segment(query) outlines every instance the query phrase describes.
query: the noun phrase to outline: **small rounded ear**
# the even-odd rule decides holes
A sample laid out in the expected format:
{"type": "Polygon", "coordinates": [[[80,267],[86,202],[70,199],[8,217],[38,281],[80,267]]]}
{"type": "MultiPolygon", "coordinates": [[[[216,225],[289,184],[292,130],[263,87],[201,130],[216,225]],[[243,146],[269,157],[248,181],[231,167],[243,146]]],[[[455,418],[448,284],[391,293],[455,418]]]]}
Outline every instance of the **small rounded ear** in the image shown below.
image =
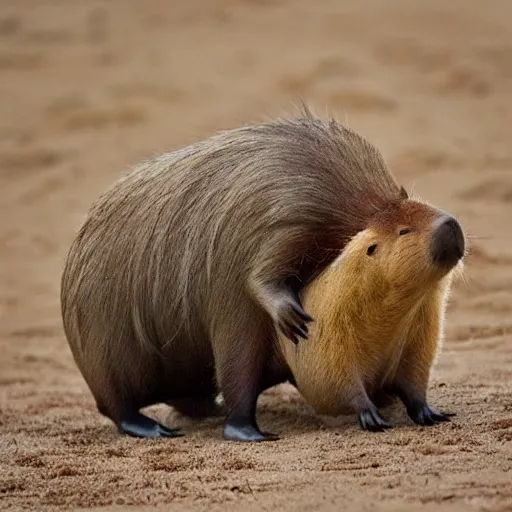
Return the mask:
{"type": "Polygon", "coordinates": [[[403,186],[401,186],[400,191],[400,198],[403,199],[408,199],[409,197],[409,196],[406,190],[403,186]]]}

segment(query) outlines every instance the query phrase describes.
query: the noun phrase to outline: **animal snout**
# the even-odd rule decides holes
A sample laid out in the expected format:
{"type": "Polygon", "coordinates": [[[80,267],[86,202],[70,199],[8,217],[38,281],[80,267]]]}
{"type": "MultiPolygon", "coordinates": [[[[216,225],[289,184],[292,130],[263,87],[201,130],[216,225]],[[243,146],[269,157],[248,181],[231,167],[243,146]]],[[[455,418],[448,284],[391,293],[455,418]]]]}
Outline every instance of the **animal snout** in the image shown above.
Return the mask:
{"type": "Polygon", "coordinates": [[[435,264],[446,267],[454,267],[464,255],[465,245],[464,235],[460,226],[456,219],[450,216],[443,216],[435,222],[432,238],[431,251],[432,258],[435,264]]]}

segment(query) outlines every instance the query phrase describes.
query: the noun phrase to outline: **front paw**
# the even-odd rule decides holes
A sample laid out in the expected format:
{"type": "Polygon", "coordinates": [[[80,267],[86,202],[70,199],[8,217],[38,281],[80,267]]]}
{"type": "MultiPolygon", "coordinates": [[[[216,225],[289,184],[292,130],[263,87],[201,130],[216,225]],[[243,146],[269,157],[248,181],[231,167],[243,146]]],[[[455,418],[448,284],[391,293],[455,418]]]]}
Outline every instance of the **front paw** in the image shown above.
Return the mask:
{"type": "Polygon", "coordinates": [[[304,311],[299,301],[291,296],[284,296],[280,301],[277,308],[276,323],[281,332],[294,343],[298,344],[299,338],[308,339],[308,323],[313,321],[313,318],[304,311]]]}
{"type": "Polygon", "coordinates": [[[373,409],[366,409],[360,412],[358,416],[359,423],[362,429],[373,432],[382,432],[388,429],[392,428],[392,425],[382,418],[382,417],[377,410],[372,408],[373,409]]]}
{"type": "Polygon", "coordinates": [[[455,416],[455,413],[442,413],[437,411],[429,406],[428,404],[424,403],[417,406],[407,411],[409,416],[416,424],[424,426],[432,426],[444,422],[451,422],[450,417],[455,416]]]}

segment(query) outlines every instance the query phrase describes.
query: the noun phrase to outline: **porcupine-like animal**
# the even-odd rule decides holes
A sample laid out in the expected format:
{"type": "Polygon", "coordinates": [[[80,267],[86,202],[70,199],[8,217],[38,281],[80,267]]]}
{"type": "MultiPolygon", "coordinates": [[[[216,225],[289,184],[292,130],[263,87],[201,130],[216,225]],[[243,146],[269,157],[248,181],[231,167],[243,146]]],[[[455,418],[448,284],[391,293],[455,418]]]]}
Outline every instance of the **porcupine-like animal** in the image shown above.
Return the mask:
{"type": "Polygon", "coordinates": [[[379,212],[391,211],[408,198],[404,189],[397,184],[376,147],[360,135],[333,120],[318,119],[306,108],[297,117],[232,129],[142,163],[118,180],[93,204],[68,253],[61,281],[61,301],[64,330],[75,360],[96,401],[98,410],[115,423],[121,432],[138,437],[178,436],[182,434],[142,414],[139,409],[163,401],[187,413],[194,409],[213,409],[214,397],[221,391],[227,414],[223,437],[243,442],[277,439],[273,434],[261,432],[256,419],[256,403],[260,392],[292,377],[278,349],[277,331],[295,343],[306,337],[312,317],[302,308],[299,292],[335,259],[350,238],[365,228],[379,212]]]}

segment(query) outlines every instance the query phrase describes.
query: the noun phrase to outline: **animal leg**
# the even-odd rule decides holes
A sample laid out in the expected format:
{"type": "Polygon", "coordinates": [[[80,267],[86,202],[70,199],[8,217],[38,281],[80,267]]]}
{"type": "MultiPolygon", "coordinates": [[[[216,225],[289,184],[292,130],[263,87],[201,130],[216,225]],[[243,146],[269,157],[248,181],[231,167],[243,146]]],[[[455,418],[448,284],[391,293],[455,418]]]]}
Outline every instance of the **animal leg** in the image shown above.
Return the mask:
{"type": "Polygon", "coordinates": [[[118,424],[119,431],[132,437],[145,438],[172,437],[179,437],[184,436],[179,429],[171,429],[142,414],[139,411],[133,410],[124,414],[122,419],[118,424]]]}
{"type": "MultiPolygon", "coordinates": [[[[427,403],[427,392],[431,368],[436,355],[439,333],[439,321],[434,308],[429,310],[421,309],[417,315],[422,315],[415,324],[408,337],[408,341],[405,347],[394,379],[389,389],[404,403],[410,418],[418,425],[431,426],[441,422],[447,422],[454,413],[438,412],[427,403]]],[[[424,308],[429,307],[425,304],[424,308]]]]}
{"type": "Polygon", "coordinates": [[[440,412],[431,407],[428,403],[426,396],[426,386],[417,375],[408,379],[403,376],[396,379],[393,385],[392,390],[405,405],[408,415],[416,424],[424,426],[431,426],[438,423],[450,421],[450,417],[455,416],[455,413],[447,412],[440,412]]]}
{"type": "Polygon", "coordinates": [[[219,385],[228,415],[225,423],[223,435],[225,439],[242,442],[255,442],[279,439],[275,434],[261,432],[256,420],[256,406],[258,397],[261,391],[261,386],[266,353],[265,340],[261,333],[261,328],[255,328],[251,331],[250,325],[245,325],[231,333],[221,330],[218,334],[219,342],[212,345],[217,348],[215,356],[219,385]]]}
{"type": "MultiPolygon", "coordinates": [[[[249,279],[249,288],[253,296],[263,309],[269,314],[275,325],[283,334],[295,344],[299,343],[299,338],[308,339],[308,324],[314,319],[303,309],[297,287],[282,277],[276,274],[276,260],[278,256],[273,251],[269,251],[273,256],[271,260],[264,260],[252,273],[249,279]]],[[[286,253],[284,246],[281,250],[286,253]]]]}
{"type": "Polygon", "coordinates": [[[171,437],[180,437],[183,435],[179,429],[171,429],[140,413],[136,407],[124,407],[122,414],[118,411],[110,409],[101,402],[97,402],[97,407],[99,412],[113,421],[121,434],[125,434],[133,437],[144,438],[171,437]]]}
{"type": "Polygon", "coordinates": [[[305,234],[306,227],[302,225],[294,228],[287,226],[285,231],[278,229],[265,238],[259,252],[254,261],[254,265],[248,279],[248,288],[253,298],[267,313],[273,321],[276,328],[295,344],[299,343],[299,338],[308,339],[308,324],[314,320],[303,308],[299,295],[303,285],[298,275],[300,265],[296,261],[297,255],[304,255],[307,251],[307,247],[311,242],[311,236],[305,234]]]}
{"type": "Polygon", "coordinates": [[[455,416],[455,413],[447,412],[439,412],[430,406],[427,401],[424,390],[417,387],[413,382],[402,379],[400,379],[395,382],[393,390],[404,404],[406,408],[408,416],[417,424],[424,426],[431,426],[438,423],[450,421],[450,417],[455,416]]]}
{"type": "MultiPolygon", "coordinates": [[[[110,419],[116,426],[120,433],[139,438],[180,437],[183,435],[178,428],[169,428],[146,416],[139,411],[140,408],[154,404],[160,401],[151,386],[146,385],[146,394],[142,396],[135,391],[143,386],[136,385],[131,389],[121,386],[119,382],[126,382],[126,379],[110,378],[112,379],[104,378],[104,381],[108,382],[107,388],[109,392],[107,397],[103,396],[95,386],[93,389],[93,393],[96,399],[96,403],[99,413],[110,419]]],[[[137,374],[134,370],[132,373],[137,374]]]]}
{"type": "Polygon", "coordinates": [[[373,432],[380,432],[393,427],[380,414],[374,403],[372,402],[362,384],[361,382],[357,387],[353,395],[351,402],[353,408],[357,411],[359,424],[362,429],[373,432]]]}

